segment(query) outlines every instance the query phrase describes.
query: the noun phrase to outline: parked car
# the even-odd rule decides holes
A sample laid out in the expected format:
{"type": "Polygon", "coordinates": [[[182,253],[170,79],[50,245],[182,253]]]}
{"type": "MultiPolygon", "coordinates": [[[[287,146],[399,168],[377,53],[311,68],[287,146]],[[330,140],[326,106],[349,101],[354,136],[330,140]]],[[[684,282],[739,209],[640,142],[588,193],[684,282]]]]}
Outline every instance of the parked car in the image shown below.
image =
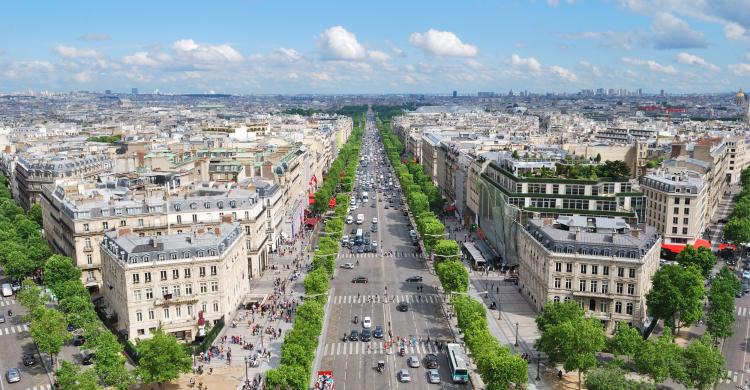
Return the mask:
{"type": "Polygon", "coordinates": [[[36,364],[36,360],[34,355],[32,354],[24,354],[23,357],[23,362],[24,366],[32,366],[36,364]]]}
{"type": "Polygon", "coordinates": [[[413,276],[406,279],[406,282],[414,282],[418,283],[423,281],[423,278],[420,276],[413,276]]]}
{"type": "Polygon", "coordinates": [[[21,380],[21,373],[19,369],[17,368],[11,368],[6,371],[6,379],[8,383],[13,383],[20,382],[21,380]]]}

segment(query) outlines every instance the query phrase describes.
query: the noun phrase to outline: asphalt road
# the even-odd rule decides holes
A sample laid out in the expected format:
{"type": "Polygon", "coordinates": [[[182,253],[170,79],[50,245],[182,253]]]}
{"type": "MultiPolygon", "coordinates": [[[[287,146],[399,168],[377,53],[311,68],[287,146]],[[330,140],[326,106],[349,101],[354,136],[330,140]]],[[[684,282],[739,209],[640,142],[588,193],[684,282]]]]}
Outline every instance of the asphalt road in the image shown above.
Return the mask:
{"type": "MultiPolygon", "coordinates": [[[[415,249],[411,242],[407,217],[402,215],[398,199],[385,210],[385,194],[398,195],[395,190],[376,191],[369,189],[370,201],[352,212],[354,219],[359,212],[365,215],[364,223],[346,225],[346,233],[357,227],[370,232],[373,217],[378,217],[378,230],[371,238],[382,244],[379,253],[351,254],[348,248],[341,250],[336,262],[337,270],[332,284],[332,299],[328,307],[328,324],[320,354],[319,370],[332,370],[336,387],[366,389],[397,389],[464,388],[469,385],[451,384],[445,355],[435,345],[435,340],[447,341],[453,338],[441,307],[441,299],[434,287],[439,285],[438,278],[430,273],[424,261],[414,253],[415,249]],[[368,315],[372,320],[372,329],[379,325],[385,329],[384,339],[374,339],[370,342],[354,341],[342,341],[344,334],[362,330],[362,319],[368,315]],[[439,356],[441,384],[429,384],[423,360],[429,352],[439,356]],[[400,336],[409,340],[416,336],[416,344],[406,346],[406,355],[401,358],[395,345],[389,351],[383,348],[390,329],[393,338],[400,336]],[[399,370],[407,367],[406,358],[417,355],[421,363],[420,368],[409,368],[411,383],[399,383],[397,376],[399,370]],[[409,301],[408,312],[401,312],[395,309],[400,301],[409,301]],[[405,279],[411,276],[423,276],[423,283],[407,283],[405,279]],[[368,283],[352,283],[352,277],[363,276],[368,277],[368,283]],[[379,361],[385,361],[385,371],[381,375],[376,368],[379,361]],[[354,269],[340,269],[341,264],[349,262],[356,264],[354,269]],[[397,255],[384,257],[381,253],[393,250],[397,255]],[[378,205],[374,208],[370,205],[374,200],[378,205]],[[422,293],[417,290],[417,286],[423,286],[422,293]],[[358,324],[352,320],[358,315],[358,324]]],[[[377,136],[374,124],[370,118],[364,142],[374,142],[377,136]]],[[[371,153],[376,157],[385,155],[373,144],[362,148],[363,154],[371,153]]],[[[364,169],[374,172],[377,165],[372,162],[364,169]]]]}

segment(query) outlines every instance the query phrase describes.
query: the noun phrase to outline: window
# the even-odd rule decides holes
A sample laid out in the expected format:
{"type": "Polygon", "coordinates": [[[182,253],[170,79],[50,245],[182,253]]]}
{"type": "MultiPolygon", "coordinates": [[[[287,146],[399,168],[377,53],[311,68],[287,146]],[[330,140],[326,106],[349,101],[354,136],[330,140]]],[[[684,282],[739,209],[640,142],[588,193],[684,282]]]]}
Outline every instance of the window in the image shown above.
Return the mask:
{"type": "Polygon", "coordinates": [[[133,290],[133,296],[134,301],[138,301],[142,300],[142,292],[139,288],[138,290],[133,290]]]}
{"type": "Polygon", "coordinates": [[[684,203],[686,205],[690,205],[690,198],[685,198],[684,203]]]}
{"type": "Polygon", "coordinates": [[[688,233],[688,229],[687,227],[683,227],[682,232],[683,235],[687,235],[688,233]]]}
{"type": "Polygon", "coordinates": [[[559,192],[559,184],[553,184],[552,187],[552,194],[558,194],[559,192]]]}
{"type": "Polygon", "coordinates": [[[678,217],[673,217],[673,223],[676,224],[678,223],[679,219],[678,217]]]}
{"type": "Polygon", "coordinates": [[[205,277],[206,275],[206,268],[204,267],[200,267],[199,270],[199,276],[201,277],[205,277]]]}
{"type": "Polygon", "coordinates": [[[145,295],[147,300],[149,300],[153,299],[153,290],[150,288],[146,288],[145,291],[145,295]]]}
{"type": "Polygon", "coordinates": [[[181,308],[182,307],[178,306],[176,307],[175,308],[175,318],[180,318],[181,316],[181,308]]]}
{"type": "Polygon", "coordinates": [[[628,284],[628,290],[627,288],[628,294],[629,295],[634,295],[635,293],[635,284],[628,284]]]}
{"type": "Polygon", "coordinates": [[[127,226],[127,221],[125,220],[120,220],[120,223],[119,223],[121,227],[123,227],[127,226]]]}
{"type": "Polygon", "coordinates": [[[676,227],[672,227],[672,234],[677,234],[678,230],[678,228],[676,227]]]}
{"type": "Polygon", "coordinates": [[[173,292],[173,296],[178,297],[181,295],[181,289],[179,285],[174,285],[172,290],[173,292]]]}
{"type": "Polygon", "coordinates": [[[570,301],[571,298],[569,297],[565,297],[564,300],[564,302],[566,302],[570,301]]]}
{"type": "Polygon", "coordinates": [[[179,270],[177,269],[173,269],[172,271],[172,275],[173,279],[179,279],[179,270]]]}
{"type": "Polygon", "coordinates": [[[622,303],[618,301],[616,302],[615,303],[615,313],[621,313],[622,311],[622,303]]]}
{"type": "Polygon", "coordinates": [[[161,286],[161,290],[162,296],[165,296],[169,294],[168,286],[161,286]]]}
{"type": "Polygon", "coordinates": [[[554,288],[558,288],[558,290],[561,286],[561,278],[554,278],[554,288]]]}
{"type": "Polygon", "coordinates": [[[154,320],[155,318],[155,314],[153,310],[154,309],[149,309],[148,312],[148,319],[150,320],[154,320]]]}
{"type": "Polygon", "coordinates": [[[555,265],[555,271],[557,272],[561,272],[562,270],[562,264],[561,262],[557,262],[555,265]]]}
{"type": "Polygon", "coordinates": [[[600,304],[600,311],[606,313],[608,310],[608,303],[604,301],[603,300],[600,304]]]}
{"type": "Polygon", "coordinates": [[[587,264],[581,264],[580,267],[580,271],[582,274],[586,274],[587,272],[587,264]]]}
{"type": "Polygon", "coordinates": [[[571,263],[566,263],[566,272],[571,273],[573,272],[573,264],[571,263]]]}
{"type": "Polygon", "coordinates": [[[567,184],[565,189],[565,193],[569,195],[584,195],[585,193],[585,185],[579,185],[567,184]]]}
{"type": "Polygon", "coordinates": [[[102,222],[102,226],[103,230],[106,230],[104,231],[108,230],[108,222],[102,222]]]}
{"type": "Polygon", "coordinates": [[[631,278],[635,278],[636,276],[636,269],[634,268],[630,268],[629,271],[629,277],[631,278]]]}
{"type": "Polygon", "coordinates": [[[92,248],[91,241],[91,239],[89,238],[85,238],[84,242],[85,246],[85,248],[90,249],[92,248]]]}
{"type": "Polygon", "coordinates": [[[217,266],[210,266],[211,277],[212,276],[216,276],[217,274],[217,266]]]}
{"type": "Polygon", "coordinates": [[[558,296],[554,296],[554,302],[560,302],[560,297],[558,296]]]}
{"type": "Polygon", "coordinates": [[[623,283],[618,283],[620,282],[616,283],[616,293],[619,294],[623,294],[623,283]]]}
{"type": "Polygon", "coordinates": [[[151,281],[151,273],[149,272],[145,272],[144,275],[144,282],[146,283],[150,283],[151,281]]]}
{"type": "Polygon", "coordinates": [[[602,293],[607,294],[608,292],[608,281],[602,281],[602,284],[601,289],[602,293]]]}
{"type": "Polygon", "coordinates": [[[633,304],[631,303],[627,303],[626,306],[626,314],[631,315],[633,314],[633,304]]]}
{"type": "Polygon", "coordinates": [[[683,210],[684,214],[688,215],[690,213],[690,209],[688,208],[684,208],[683,210]]]}
{"type": "Polygon", "coordinates": [[[218,282],[211,282],[211,291],[214,292],[218,292],[219,288],[219,286],[218,282]]]}
{"type": "Polygon", "coordinates": [[[140,281],[140,275],[137,273],[133,273],[132,276],[133,284],[138,284],[140,281]]]}
{"type": "Polygon", "coordinates": [[[89,224],[84,222],[83,227],[84,232],[89,232],[90,228],[89,230],[89,224]]]}
{"type": "Polygon", "coordinates": [[[673,213],[675,214],[679,214],[679,207],[674,207],[673,213]]]}
{"type": "Polygon", "coordinates": [[[176,222],[177,224],[181,224],[182,222],[182,220],[181,215],[177,215],[176,218],[176,222]]]}
{"type": "Polygon", "coordinates": [[[163,318],[168,319],[170,318],[169,308],[164,308],[163,311],[163,318]]]}
{"type": "Polygon", "coordinates": [[[189,295],[188,296],[192,295],[192,284],[186,284],[185,287],[185,295],[189,295]]]}
{"type": "Polygon", "coordinates": [[[193,223],[197,223],[198,221],[197,214],[192,214],[192,219],[193,223]]]}
{"type": "Polygon", "coordinates": [[[207,303],[205,302],[203,302],[201,306],[202,309],[201,309],[205,314],[207,311],[207,303]]]}
{"type": "Polygon", "coordinates": [[[565,279],[565,289],[570,290],[572,289],[572,279],[565,279]]]}
{"type": "Polygon", "coordinates": [[[580,280],[579,283],[579,290],[583,292],[584,291],[586,291],[586,281],[584,280],[580,280]]]}
{"type": "Polygon", "coordinates": [[[602,273],[604,276],[608,276],[609,274],[609,266],[603,266],[602,269],[603,267],[602,273]]]}
{"type": "Polygon", "coordinates": [[[683,218],[683,224],[687,224],[689,223],[689,219],[687,218],[683,218]]]}
{"type": "Polygon", "coordinates": [[[160,273],[160,278],[162,281],[167,280],[167,271],[165,270],[161,270],[160,273]]]}
{"type": "Polygon", "coordinates": [[[92,254],[88,254],[86,256],[88,266],[89,265],[93,264],[92,254]]]}
{"type": "Polygon", "coordinates": [[[624,277],[624,275],[625,269],[622,267],[618,267],[618,277],[624,277]]]}
{"type": "Polygon", "coordinates": [[[590,283],[590,288],[591,292],[598,292],[598,283],[596,280],[592,280],[590,283]]]}
{"type": "Polygon", "coordinates": [[[144,221],[141,217],[141,219],[138,219],[137,223],[138,225],[136,226],[140,227],[143,227],[144,225],[144,221]]]}
{"type": "Polygon", "coordinates": [[[207,283],[203,282],[201,283],[200,284],[200,293],[207,293],[207,283]]]}
{"type": "Polygon", "coordinates": [[[598,273],[598,265],[592,265],[591,270],[591,274],[593,275],[597,275],[598,273]]]}
{"type": "Polygon", "coordinates": [[[674,199],[674,203],[675,205],[679,205],[680,203],[680,199],[679,197],[675,197],[674,199]]]}
{"type": "Polygon", "coordinates": [[[214,312],[218,312],[219,310],[219,303],[215,301],[213,303],[213,310],[214,312]]]}
{"type": "Polygon", "coordinates": [[[187,314],[188,316],[192,316],[193,314],[193,306],[191,305],[187,305],[187,314]]]}
{"type": "Polygon", "coordinates": [[[136,311],[136,321],[138,322],[142,322],[143,320],[143,316],[141,311],[139,310],[140,311],[136,311]]]}

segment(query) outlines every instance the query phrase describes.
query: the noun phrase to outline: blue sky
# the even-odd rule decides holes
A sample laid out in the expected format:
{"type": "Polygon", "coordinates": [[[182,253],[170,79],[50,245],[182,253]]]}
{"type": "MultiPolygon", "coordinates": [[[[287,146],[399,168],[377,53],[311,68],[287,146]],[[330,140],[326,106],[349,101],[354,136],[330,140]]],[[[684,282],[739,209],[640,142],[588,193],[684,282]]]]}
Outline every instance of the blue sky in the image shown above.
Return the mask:
{"type": "Polygon", "coordinates": [[[448,1],[211,1],[45,2],[29,1],[4,3],[0,19],[0,91],[130,90],[134,86],[145,92],[220,92],[244,94],[294,93],[435,93],[518,90],[572,92],[587,88],[641,88],[649,92],[727,92],[750,86],[750,0],[556,0],[448,1]]]}

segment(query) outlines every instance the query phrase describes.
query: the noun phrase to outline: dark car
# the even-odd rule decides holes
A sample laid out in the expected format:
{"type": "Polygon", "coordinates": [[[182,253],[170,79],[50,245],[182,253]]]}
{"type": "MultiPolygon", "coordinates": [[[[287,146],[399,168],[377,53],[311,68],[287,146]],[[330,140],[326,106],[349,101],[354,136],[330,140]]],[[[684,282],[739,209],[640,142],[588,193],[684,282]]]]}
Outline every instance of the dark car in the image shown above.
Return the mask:
{"type": "Polygon", "coordinates": [[[422,282],[423,280],[424,279],[420,276],[413,276],[406,279],[406,282],[422,282]]]}
{"type": "Polygon", "coordinates": [[[370,341],[372,337],[372,332],[369,330],[371,329],[363,329],[360,336],[361,341],[366,342],[370,341]]]}
{"type": "Polygon", "coordinates": [[[36,364],[37,363],[34,355],[32,354],[24,354],[23,357],[23,362],[24,366],[32,366],[36,364]]]}
{"type": "Polygon", "coordinates": [[[435,369],[439,368],[439,362],[438,357],[434,354],[429,354],[425,356],[424,360],[424,364],[427,369],[435,369]]]}
{"type": "Polygon", "coordinates": [[[76,346],[80,346],[85,344],[86,340],[84,336],[82,335],[78,335],[74,337],[73,341],[73,345],[76,346]]]}
{"type": "Polygon", "coordinates": [[[352,283],[368,283],[368,279],[366,277],[362,276],[359,276],[352,279],[352,283]]]}
{"type": "Polygon", "coordinates": [[[351,341],[358,341],[359,339],[359,335],[357,330],[352,330],[350,334],[349,339],[351,341]]]}
{"type": "Polygon", "coordinates": [[[91,353],[86,353],[82,354],[82,364],[85,365],[90,365],[94,363],[94,359],[96,358],[96,354],[93,352],[89,352],[91,353]]]}
{"type": "Polygon", "coordinates": [[[372,336],[375,338],[383,338],[383,333],[384,335],[383,328],[383,327],[379,325],[377,325],[374,330],[372,336]]]}
{"type": "Polygon", "coordinates": [[[397,310],[400,311],[404,312],[408,311],[409,307],[407,302],[405,301],[401,301],[397,306],[397,310]]]}
{"type": "Polygon", "coordinates": [[[719,218],[718,223],[724,224],[728,223],[728,219],[726,218],[721,218],[723,219],[720,219],[719,218]]]}
{"type": "Polygon", "coordinates": [[[359,254],[364,253],[364,248],[363,246],[359,246],[358,248],[357,246],[356,252],[359,254]]]}

